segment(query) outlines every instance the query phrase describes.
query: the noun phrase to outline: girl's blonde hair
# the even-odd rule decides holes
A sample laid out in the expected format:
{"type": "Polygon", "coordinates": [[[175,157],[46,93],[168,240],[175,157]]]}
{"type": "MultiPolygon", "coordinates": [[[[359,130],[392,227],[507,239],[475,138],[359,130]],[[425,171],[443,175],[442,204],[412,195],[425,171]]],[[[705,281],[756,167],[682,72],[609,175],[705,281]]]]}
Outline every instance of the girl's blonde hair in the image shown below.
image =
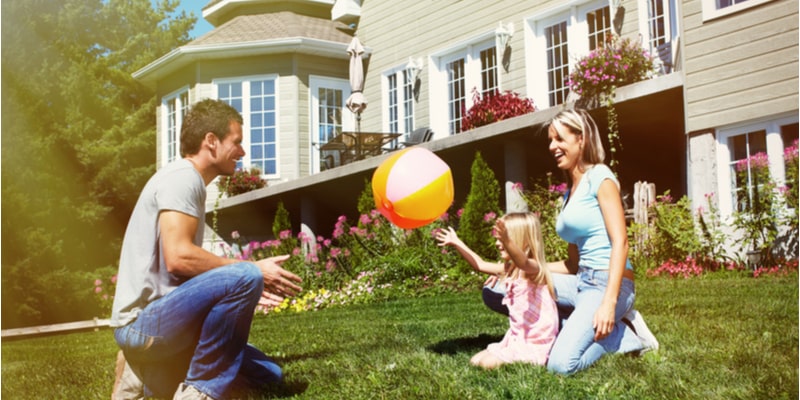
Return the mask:
{"type": "Polygon", "coordinates": [[[505,224],[508,233],[509,239],[519,247],[527,257],[535,260],[539,266],[538,273],[532,276],[526,273],[509,261],[509,267],[505,275],[513,279],[518,277],[520,273],[525,274],[526,278],[533,283],[539,285],[546,284],[555,299],[555,294],[550,272],[546,265],[546,261],[544,249],[544,243],[539,220],[537,216],[529,211],[524,213],[510,213],[501,217],[505,224]]]}

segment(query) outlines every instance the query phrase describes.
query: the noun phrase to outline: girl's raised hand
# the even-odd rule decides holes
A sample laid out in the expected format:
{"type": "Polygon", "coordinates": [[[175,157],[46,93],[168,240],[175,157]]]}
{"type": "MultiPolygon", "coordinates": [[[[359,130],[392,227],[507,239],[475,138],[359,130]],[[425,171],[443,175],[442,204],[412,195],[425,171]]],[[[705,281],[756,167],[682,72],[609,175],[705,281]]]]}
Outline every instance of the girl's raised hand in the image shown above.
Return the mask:
{"type": "Polygon", "coordinates": [[[493,236],[501,242],[505,244],[509,240],[507,228],[505,227],[505,223],[503,219],[498,219],[495,224],[494,228],[492,231],[493,236]]]}
{"type": "Polygon", "coordinates": [[[455,231],[451,226],[446,229],[440,229],[436,234],[436,239],[439,243],[437,244],[440,246],[455,245],[459,240],[459,239],[455,231]]]}

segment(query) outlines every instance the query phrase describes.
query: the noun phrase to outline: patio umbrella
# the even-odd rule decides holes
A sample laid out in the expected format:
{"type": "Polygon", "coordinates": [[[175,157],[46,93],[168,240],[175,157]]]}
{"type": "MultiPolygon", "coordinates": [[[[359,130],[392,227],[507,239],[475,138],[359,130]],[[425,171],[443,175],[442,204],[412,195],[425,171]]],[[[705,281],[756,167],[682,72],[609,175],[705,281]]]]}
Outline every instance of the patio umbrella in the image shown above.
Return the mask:
{"type": "Polygon", "coordinates": [[[361,112],[367,107],[367,102],[362,92],[363,89],[364,77],[362,55],[364,49],[357,37],[354,36],[346,51],[350,54],[349,78],[351,87],[351,94],[346,102],[347,107],[356,114],[357,126],[357,130],[360,131],[360,126],[361,112]]]}

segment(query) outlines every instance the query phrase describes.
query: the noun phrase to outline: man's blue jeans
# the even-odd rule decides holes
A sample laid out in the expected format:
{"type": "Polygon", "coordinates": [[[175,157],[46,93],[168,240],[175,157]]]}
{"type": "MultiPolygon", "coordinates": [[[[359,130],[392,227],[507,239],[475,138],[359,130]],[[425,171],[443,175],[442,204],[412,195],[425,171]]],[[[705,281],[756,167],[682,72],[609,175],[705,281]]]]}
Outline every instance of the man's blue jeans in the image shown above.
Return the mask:
{"type": "Polygon", "coordinates": [[[602,302],[608,282],[608,271],[580,268],[576,275],[552,274],[557,296],[557,304],[562,324],[559,333],[551,351],[547,366],[551,371],[562,374],[570,374],[587,368],[607,353],[626,353],[640,350],[644,347],[633,330],[620,319],[633,308],[635,297],[635,285],[631,280],[623,278],[615,311],[616,326],[608,336],[599,341],[594,341],[593,317],[602,302]]]}
{"type": "Polygon", "coordinates": [[[134,322],[115,330],[115,338],[132,368],[145,384],[145,395],[171,398],[182,381],[217,399],[223,399],[233,390],[246,390],[282,379],[281,369],[274,361],[247,343],[254,311],[263,290],[263,277],[259,268],[251,263],[244,262],[214,269],[188,280],[167,295],[152,302],[142,311],[134,322]]]}

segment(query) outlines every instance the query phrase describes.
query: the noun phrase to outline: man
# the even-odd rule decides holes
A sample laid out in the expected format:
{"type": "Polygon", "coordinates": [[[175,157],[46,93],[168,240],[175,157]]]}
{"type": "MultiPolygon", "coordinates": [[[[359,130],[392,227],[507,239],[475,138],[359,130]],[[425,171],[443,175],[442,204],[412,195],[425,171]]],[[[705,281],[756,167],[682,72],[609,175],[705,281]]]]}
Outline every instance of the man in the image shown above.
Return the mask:
{"type": "Polygon", "coordinates": [[[181,134],[181,158],[157,171],[144,187],[129,221],[122,247],[116,292],[112,313],[112,325],[115,337],[127,361],[122,379],[115,389],[114,398],[138,398],[142,395],[178,399],[223,399],[233,391],[256,388],[266,383],[278,381],[283,377],[280,367],[258,350],[247,344],[253,313],[258,304],[273,304],[299,292],[301,279],[280,266],[289,256],[278,256],[254,262],[242,262],[218,256],[202,248],[206,195],[206,186],[219,175],[233,175],[238,159],[245,155],[242,145],[242,116],[233,108],[222,101],[204,100],[194,105],[184,118],[181,134]],[[143,384],[143,394],[131,392],[131,382],[143,384]]]}

